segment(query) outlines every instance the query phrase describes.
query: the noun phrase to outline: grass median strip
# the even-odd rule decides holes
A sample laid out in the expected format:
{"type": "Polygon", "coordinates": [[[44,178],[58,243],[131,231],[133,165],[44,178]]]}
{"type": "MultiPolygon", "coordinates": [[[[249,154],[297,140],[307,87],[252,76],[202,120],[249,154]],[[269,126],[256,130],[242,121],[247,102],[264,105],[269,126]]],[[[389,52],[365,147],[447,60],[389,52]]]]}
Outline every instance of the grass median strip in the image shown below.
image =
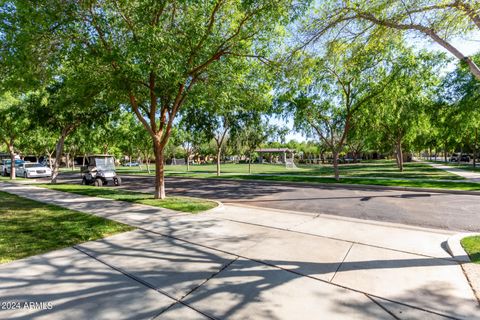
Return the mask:
{"type": "Polygon", "coordinates": [[[461,240],[461,243],[465,250],[468,254],[472,262],[480,264],[480,236],[470,236],[472,237],[467,237],[461,240]]]}
{"type": "Polygon", "coordinates": [[[99,197],[153,206],[184,212],[197,213],[211,209],[217,206],[217,202],[197,198],[187,197],[168,197],[162,200],[158,199],[154,199],[153,195],[145,193],[128,191],[111,187],[99,187],[79,185],[61,184],[42,184],[36,186],[48,188],[54,190],[73,193],[81,195],[99,197]]]}
{"type": "MultiPolygon", "coordinates": [[[[425,163],[413,162],[405,163],[404,171],[400,173],[394,161],[386,160],[376,160],[376,161],[351,164],[341,164],[340,169],[341,175],[346,177],[367,178],[375,177],[378,178],[413,179],[429,180],[463,180],[464,178],[459,176],[431,166],[425,163]]],[[[251,173],[254,174],[314,176],[318,177],[323,176],[327,177],[333,175],[333,169],[331,165],[327,164],[320,165],[320,164],[313,165],[299,164],[296,169],[289,169],[280,164],[256,164],[251,165],[251,173]]],[[[216,173],[216,165],[208,164],[198,164],[190,166],[190,171],[186,172],[186,165],[169,165],[165,166],[166,174],[180,173],[204,175],[216,173]]],[[[227,174],[248,174],[248,164],[234,164],[228,163],[221,166],[222,173],[227,174]]],[[[149,175],[144,167],[120,167],[116,170],[122,174],[134,174],[149,175]]],[[[151,171],[150,175],[154,175],[154,171],[151,171]]]]}
{"type": "Polygon", "coordinates": [[[71,246],[83,242],[95,240],[118,233],[133,230],[133,227],[92,215],[78,212],[51,205],[45,204],[0,191],[0,263],[4,263],[33,255],[71,246]]]}
{"type": "Polygon", "coordinates": [[[310,183],[325,183],[329,184],[333,183],[363,185],[372,185],[421,188],[436,189],[461,190],[466,191],[480,191],[480,183],[445,181],[421,180],[386,179],[368,178],[342,178],[337,182],[334,178],[324,177],[299,176],[263,175],[239,175],[225,174],[220,176],[203,174],[202,175],[192,174],[169,174],[169,176],[174,176],[188,178],[217,178],[228,179],[249,180],[272,181],[310,183]]]}

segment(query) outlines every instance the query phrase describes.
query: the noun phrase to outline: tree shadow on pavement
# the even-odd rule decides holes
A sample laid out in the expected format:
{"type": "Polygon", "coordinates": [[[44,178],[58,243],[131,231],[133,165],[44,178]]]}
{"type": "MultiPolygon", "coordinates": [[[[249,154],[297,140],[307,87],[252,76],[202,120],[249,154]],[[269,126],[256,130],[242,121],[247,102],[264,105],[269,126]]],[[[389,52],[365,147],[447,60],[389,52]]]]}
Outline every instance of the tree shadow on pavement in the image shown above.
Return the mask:
{"type": "MultiPolygon", "coordinates": [[[[238,255],[248,255],[248,249],[269,235],[265,232],[229,229],[225,227],[225,222],[207,218],[165,219],[151,223],[151,231],[138,230],[77,246],[89,256],[74,249],[66,249],[0,266],[0,301],[49,301],[53,303],[52,310],[31,310],[7,313],[9,319],[35,319],[43,317],[50,319],[146,319],[156,315],[161,319],[163,312],[180,300],[193,308],[218,319],[243,319],[248,318],[263,319],[288,319],[342,315],[346,318],[389,318],[388,314],[378,304],[391,311],[420,312],[395,303],[374,302],[365,293],[346,289],[315,277],[320,272],[338,268],[338,261],[312,262],[279,259],[251,260],[238,255]]],[[[478,309],[469,308],[473,302],[455,294],[447,279],[445,283],[415,286],[388,299],[409,305],[437,310],[450,316],[472,319],[478,316],[478,309]]],[[[372,269],[381,273],[382,269],[448,266],[458,264],[452,260],[419,257],[410,259],[344,262],[338,272],[372,269]]]]}

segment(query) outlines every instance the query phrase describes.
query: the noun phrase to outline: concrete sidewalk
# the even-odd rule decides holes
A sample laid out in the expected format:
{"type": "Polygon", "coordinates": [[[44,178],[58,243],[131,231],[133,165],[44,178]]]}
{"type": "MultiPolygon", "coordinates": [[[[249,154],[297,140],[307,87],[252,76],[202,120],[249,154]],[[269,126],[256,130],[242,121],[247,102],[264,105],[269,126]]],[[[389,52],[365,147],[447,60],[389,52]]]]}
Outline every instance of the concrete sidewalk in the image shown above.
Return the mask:
{"type": "Polygon", "coordinates": [[[423,162],[435,168],[443,170],[448,172],[462,177],[466,179],[471,182],[476,182],[476,183],[480,182],[480,173],[465,170],[442,164],[429,162],[423,162]]]}
{"type": "Polygon", "coordinates": [[[450,236],[449,232],[324,215],[226,205],[222,211],[196,215],[178,214],[173,211],[97,198],[86,197],[33,187],[0,183],[0,190],[72,209],[91,213],[136,226],[137,230],[6,264],[0,266],[0,301],[52,302],[52,308],[38,309],[0,310],[0,318],[17,319],[284,319],[419,319],[441,319],[445,318],[480,319],[480,309],[459,264],[442,249],[442,243],[450,236]]]}

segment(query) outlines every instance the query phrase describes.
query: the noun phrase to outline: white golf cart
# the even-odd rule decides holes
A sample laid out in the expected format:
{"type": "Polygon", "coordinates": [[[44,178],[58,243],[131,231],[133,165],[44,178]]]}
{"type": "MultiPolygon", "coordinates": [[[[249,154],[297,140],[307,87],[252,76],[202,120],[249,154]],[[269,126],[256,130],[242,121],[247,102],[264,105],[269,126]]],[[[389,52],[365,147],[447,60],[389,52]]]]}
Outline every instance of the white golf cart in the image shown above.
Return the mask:
{"type": "Polygon", "coordinates": [[[105,155],[93,155],[87,157],[86,165],[81,167],[82,180],[82,184],[85,185],[103,186],[110,183],[116,186],[121,186],[121,178],[116,174],[115,167],[115,160],[113,156],[105,155]]]}

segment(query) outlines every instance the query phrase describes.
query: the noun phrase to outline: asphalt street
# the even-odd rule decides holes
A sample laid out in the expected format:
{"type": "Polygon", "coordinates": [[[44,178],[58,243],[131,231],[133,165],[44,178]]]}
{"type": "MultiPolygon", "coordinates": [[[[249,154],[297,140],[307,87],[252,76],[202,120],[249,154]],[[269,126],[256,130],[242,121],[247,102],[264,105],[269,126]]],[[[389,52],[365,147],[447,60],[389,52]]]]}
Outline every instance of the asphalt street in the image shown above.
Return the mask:
{"type": "MultiPolygon", "coordinates": [[[[214,199],[227,203],[234,203],[267,208],[299,211],[309,213],[319,213],[357,218],[369,220],[392,222],[424,227],[428,227],[459,231],[480,231],[480,196],[438,193],[369,189],[364,190],[310,185],[281,184],[269,182],[197,179],[166,178],[167,194],[190,196],[214,199]]],[[[122,188],[147,192],[154,190],[154,177],[124,176],[122,188]]]]}

